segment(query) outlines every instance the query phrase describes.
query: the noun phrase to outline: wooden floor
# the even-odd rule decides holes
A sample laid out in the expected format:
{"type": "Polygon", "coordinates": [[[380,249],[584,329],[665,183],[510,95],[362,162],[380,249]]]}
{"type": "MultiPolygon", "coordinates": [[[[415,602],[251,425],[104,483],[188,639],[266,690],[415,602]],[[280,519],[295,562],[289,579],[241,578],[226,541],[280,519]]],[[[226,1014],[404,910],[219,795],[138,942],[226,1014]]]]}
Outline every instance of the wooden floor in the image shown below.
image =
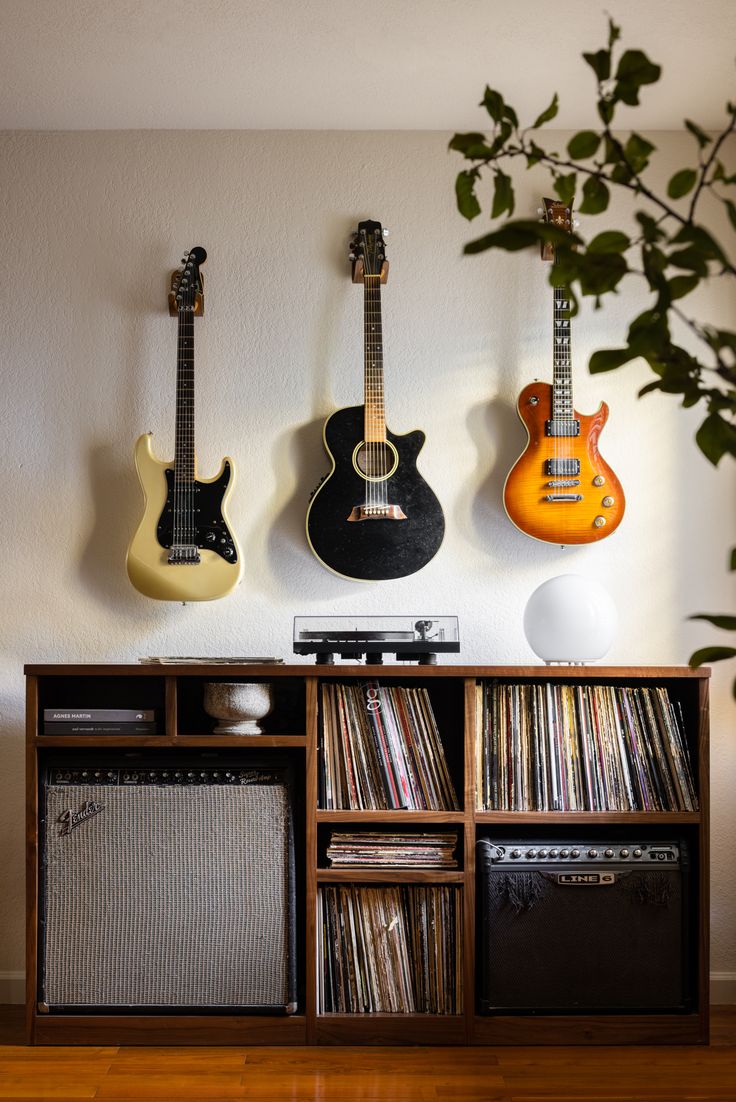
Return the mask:
{"type": "Polygon", "coordinates": [[[166,1102],[243,1099],[252,1102],[600,1102],[709,1102],[713,1100],[736,1102],[736,1006],[713,1009],[711,1047],[402,1049],[338,1048],[175,1049],[23,1047],[20,1016],[16,1007],[0,1011],[0,1100],[148,1100],[166,1102]]]}

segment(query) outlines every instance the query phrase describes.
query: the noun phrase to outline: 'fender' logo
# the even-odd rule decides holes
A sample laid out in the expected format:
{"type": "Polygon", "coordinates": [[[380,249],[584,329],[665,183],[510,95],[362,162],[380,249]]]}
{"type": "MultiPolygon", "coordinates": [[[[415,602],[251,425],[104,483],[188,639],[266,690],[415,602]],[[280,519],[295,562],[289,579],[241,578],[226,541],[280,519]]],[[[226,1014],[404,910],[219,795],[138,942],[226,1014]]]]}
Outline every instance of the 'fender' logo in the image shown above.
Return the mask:
{"type": "Polygon", "coordinates": [[[80,811],[75,812],[70,808],[66,810],[59,816],[58,821],[61,825],[60,836],[69,835],[73,829],[100,813],[105,806],[94,801],[86,801],[80,811]]]}

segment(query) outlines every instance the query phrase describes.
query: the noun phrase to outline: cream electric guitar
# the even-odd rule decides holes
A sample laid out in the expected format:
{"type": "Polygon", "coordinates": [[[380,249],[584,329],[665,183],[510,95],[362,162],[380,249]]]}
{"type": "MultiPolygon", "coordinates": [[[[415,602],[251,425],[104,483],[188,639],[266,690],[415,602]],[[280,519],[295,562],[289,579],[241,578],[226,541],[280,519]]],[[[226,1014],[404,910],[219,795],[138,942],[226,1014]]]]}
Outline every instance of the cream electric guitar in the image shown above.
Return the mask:
{"type": "Polygon", "coordinates": [[[174,462],[163,462],[153,457],[150,432],[139,437],[135,449],[135,462],[145,500],[144,513],[127,553],[127,573],[136,590],[153,599],[173,601],[206,601],[223,597],[237,585],[242,573],[241,553],[229,527],[226,507],[234,482],[234,467],[231,458],[225,458],[217,475],[209,480],[197,479],[194,440],[194,316],[203,314],[203,285],[200,269],[207,257],[204,248],[194,247],[185,259],[183,268],[173,273],[169,301],[170,313],[178,318],[175,454],[174,462]]]}

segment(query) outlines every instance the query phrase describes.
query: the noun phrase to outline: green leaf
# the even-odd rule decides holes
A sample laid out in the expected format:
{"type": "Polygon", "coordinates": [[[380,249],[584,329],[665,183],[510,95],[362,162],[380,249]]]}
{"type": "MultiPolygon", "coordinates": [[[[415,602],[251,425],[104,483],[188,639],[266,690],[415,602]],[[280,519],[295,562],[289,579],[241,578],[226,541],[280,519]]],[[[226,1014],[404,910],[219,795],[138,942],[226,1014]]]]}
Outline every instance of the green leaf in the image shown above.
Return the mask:
{"type": "Polygon", "coordinates": [[[594,53],[583,53],[583,58],[594,71],[599,82],[607,80],[610,75],[611,56],[610,51],[601,49],[594,53]]]}
{"type": "Polygon", "coordinates": [[[701,252],[696,247],[689,247],[669,254],[668,260],[671,265],[696,272],[700,276],[707,277],[708,271],[707,264],[701,252]]]}
{"type": "Polygon", "coordinates": [[[478,170],[464,170],[458,174],[455,185],[457,206],[460,213],[469,221],[481,214],[481,207],[474,190],[478,174],[478,170]]]}
{"type": "MultiPolygon", "coordinates": [[[[613,290],[628,271],[628,266],[624,257],[617,252],[595,253],[572,254],[571,263],[576,274],[583,295],[601,295],[613,290]]],[[[559,258],[556,267],[560,273],[564,275],[564,265],[561,270],[559,258]]]]}
{"type": "Polygon", "coordinates": [[[558,112],[559,102],[557,93],[555,93],[550,104],[537,118],[533,124],[533,129],[539,128],[547,122],[554,118],[558,112]]]}
{"type": "Polygon", "coordinates": [[[676,199],[682,197],[692,190],[695,185],[697,178],[697,174],[695,170],[691,169],[684,169],[677,172],[670,180],[667,187],[667,193],[670,198],[676,199]]]}
{"type": "Polygon", "coordinates": [[[559,175],[555,178],[554,185],[554,189],[561,202],[567,205],[572,205],[575,193],[577,176],[576,172],[565,175],[559,175]]]}
{"type": "Polygon", "coordinates": [[[590,373],[595,374],[606,372],[617,368],[637,357],[638,353],[629,347],[624,348],[600,350],[593,353],[589,362],[589,369],[590,373]]]}
{"type": "Polygon", "coordinates": [[[471,132],[469,133],[458,133],[453,136],[448,145],[449,149],[463,153],[466,158],[471,159],[483,158],[491,154],[491,148],[487,145],[484,133],[471,132]]]}
{"type": "Polygon", "coordinates": [[[491,248],[498,248],[508,251],[518,251],[544,241],[556,246],[561,245],[569,245],[571,241],[580,242],[578,238],[551,224],[528,220],[518,220],[506,223],[497,230],[466,244],[463,251],[467,254],[475,254],[491,248]]]}
{"type": "Polygon", "coordinates": [[[649,243],[655,243],[663,238],[664,234],[653,217],[643,212],[636,212],[636,218],[641,227],[644,240],[649,243]]]}
{"type": "Polygon", "coordinates": [[[700,276],[696,274],[684,276],[676,276],[669,281],[670,300],[674,301],[685,296],[695,289],[700,280],[700,276]]]}
{"type": "Polygon", "coordinates": [[[616,73],[616,81],[615,94],[625,104],[635,106],[639,104],[638,92],[641,86],[654,83],[659,80],[661,73],[661,67],[651,62],[641,50],[626,50],[620,58],[616,73]]]}
{"type": "Polygon", "coordinates": [[[672,243],[690,243],[700,251],[706,259],[712,259],[725,263],[726,259],[724,252],[709,232],[702,227],[690,224],[685,224],[672,239],[672,243]]]}
{"type": "Polygon", "coordinates": [[[530,140],[528,147],[530,151],[526,158],[527,162],[527,168],[532,168],[542,160],[545,156],[545,151],[540,147],[530,140]]]}
{"type": "Polygon", "coordinates": [[[712,614],[696,614],[688,617],[689,620],[698,620],[707,621],[719,629],[731,631],[736,631],[736,616],[732,615],[712,614]]]}
{"type": "Polygon", "coordinates": [[[627,235],[619,231],[606,231],[599,234],[591,240],[587,247],[588,253],[622,253],[628,249],[631,243],[627,235]]]}
{"type": "Polygon", "coordinates": [[[731,423],[724,420],[720,413],[712,412],[706,418],[697,431],[695,439],[700,449],[709,461],[716,466],[724,454],[736,455],[736,427],[731,423]]]}
{"type": "Polygon", "coordinates": [[[704,664],[724,660],[736,656],[736,648],[723,646],[712,646],[698,649],[690,656],[689,663],[690,667],[694,668],[704,664]]]}
{"type": "Polygon", "coordinates": [[[725,199],[724,201],[732,227],[736,230],[736,206],[731,200],[725,199]]]}
{"type": "Polygon", "coordinates": [[[591,157],[596,153],[602,137],[594,131],[590,130],[578,132],[569,142],[567,148],[568,153],[572,159],[586,159],[591,157]]]}
{"type": "Polygon", "coordinates": [[[648,164],[650,154],[655,151],[655,146],[646,139],[636,133],[632,133],[626,143],[624,149],[624,153],[626,160],[633,171],[637,174],[641,172],[648,164]]]}
{"type": "Polygon", "coordinates": [[[712,139],[696,124],[690,120],[686,119],[684,121],[686,127],[696,138],[701,149],[710,143],[712,139]]]}
{"type": "Polygon", "coordinates": [[[506,112],[506,106],[502,95],[488,86],[487,85],[480,106],[484,107],[494,122],[500,123],[506,112]]]}
{"type": "Polygon", "coordinates": [[[514,192],[511,178],[500,170],[495,173],[494,180],[494,195],[491,214],[491,218],[496,218],[507,210],[509,215],[513,214],[514,206],[514,192]]]}
{"type": "Polygon", "coordinates": [[[603,96],[597,101],[597,108],[599,116],[605,125],[609,125],[613,118],[615,110],[615,102],[611,97],[603,96]]]}
{"type": "Polygon", "coordinates": [[[596,176],[591,176],[586,181],[583,188],[583,201],[579,207],[580,213],[591,214],[596,214],[605,210],[608,206],[610,196],[608,189],[603,180],[596,176]]]}

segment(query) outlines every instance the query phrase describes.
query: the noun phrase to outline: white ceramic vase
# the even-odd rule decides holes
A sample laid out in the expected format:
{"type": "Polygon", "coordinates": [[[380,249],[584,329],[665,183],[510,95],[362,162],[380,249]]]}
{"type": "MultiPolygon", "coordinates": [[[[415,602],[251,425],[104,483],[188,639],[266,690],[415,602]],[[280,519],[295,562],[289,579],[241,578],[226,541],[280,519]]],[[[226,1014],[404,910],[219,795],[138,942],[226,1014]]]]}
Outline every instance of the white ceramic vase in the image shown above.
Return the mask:
{"type": "Polygon", "coordinates": [[[263,734],[263,729],[259,721],[269,714],[273,706],[272,688],[269,683],[255,682],[206,682],[204,688],[204,708],[207,713],[219,721],[214,730],[214,734],[263,734]]]}

